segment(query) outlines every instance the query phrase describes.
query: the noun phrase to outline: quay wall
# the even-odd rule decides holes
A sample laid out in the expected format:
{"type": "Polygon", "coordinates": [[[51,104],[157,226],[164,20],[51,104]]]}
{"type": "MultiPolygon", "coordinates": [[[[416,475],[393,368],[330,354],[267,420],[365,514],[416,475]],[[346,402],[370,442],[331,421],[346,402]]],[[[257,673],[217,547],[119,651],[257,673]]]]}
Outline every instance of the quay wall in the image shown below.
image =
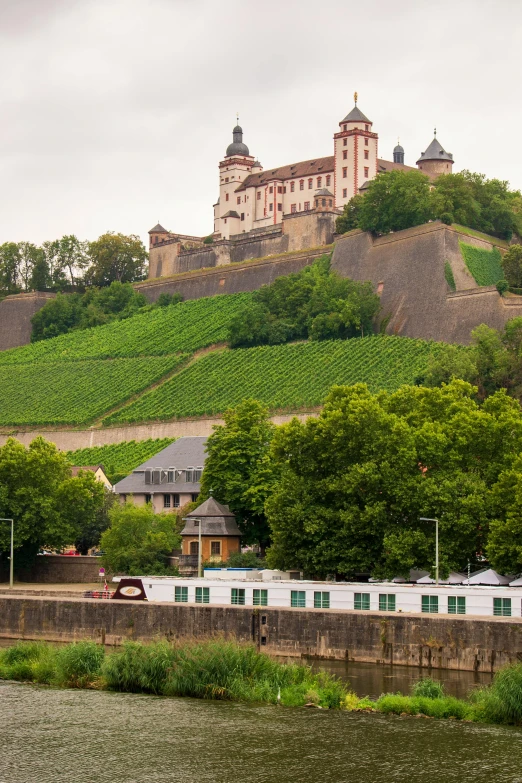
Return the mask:
{"type": "Polygon", "coordinates": [[[402,614],[259,607],[187,605],[163,603],[63,598],[8,596],[0,596],[0,639],[42,639],[50,641],[68,641],[91,639],[110,645],[119,645],[126,640],[151,640],[161,638],[203,638],[216,633],[245,642],[253,642],[266,652],[288,656],[309,656],[321,658],[486,672],[493,672],[507,664],[522,660],[522,619],[410,615],[402,614]]]}

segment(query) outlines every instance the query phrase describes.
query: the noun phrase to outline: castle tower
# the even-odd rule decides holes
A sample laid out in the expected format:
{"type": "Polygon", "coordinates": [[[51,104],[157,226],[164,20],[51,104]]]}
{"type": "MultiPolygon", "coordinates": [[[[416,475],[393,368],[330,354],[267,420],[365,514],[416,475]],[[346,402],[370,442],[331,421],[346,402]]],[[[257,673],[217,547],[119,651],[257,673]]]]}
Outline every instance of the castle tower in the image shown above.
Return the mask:
{"type": "Polygon", "coordinates": [[[378,155],[378,135],[372,131],[372,123],[357,106],[357,93],[354,94],[355,106],[343,120],[339,123],[340,129],[334,136],[334,183],[335,203],[336,207],[342,207],[356,194],[364,183],[375,177],[378,171],[377,159],[378,155]]]}
{"type": "MultiPolygon", "coordinates": [[[[249,149],[243,141],[243,129],[237,124],[233,130],[233,140],[227,147],[224,159],[219,164],[220,193],[218,202],[214,207],[214,231],[227,240],[231,235],[250,230],[252,226],[253,205],[247,203],[248,197],[244,191],[236,194],[235,191],[252,171],[256,162],[250,154],[249,149]]],[[[256,171],[263,170],[257,161],[256,171]]]]}
{"type": "Polygon", "coordinates": [[[149,232],[149,248],[153,247],[156,244],[168,238],[169,232],[162,226],[158,222],[149,232]]]}
{"type": "Polygon", "coordinates": [[[435,128],[433,140],[425,151],[421,153],[421,157],[416,164],[421,171],[433,179],[442,174],[446,174],[451,173],[454,161],[451,153],[446,152],[436,137],[436,130],[435,128]]]}
{"type": "Polygon", "coordinates": [[[399,140],[397,144],[393,151],[393,162],[404,165],[404,148],[400,145],[399,140]]]}
{"type": "Polygon", "coordinates": [[[316,191],[314,195],[314,212],[333,212],[334,208],[334,196],[327,188],[323,188],[316,191]]]}

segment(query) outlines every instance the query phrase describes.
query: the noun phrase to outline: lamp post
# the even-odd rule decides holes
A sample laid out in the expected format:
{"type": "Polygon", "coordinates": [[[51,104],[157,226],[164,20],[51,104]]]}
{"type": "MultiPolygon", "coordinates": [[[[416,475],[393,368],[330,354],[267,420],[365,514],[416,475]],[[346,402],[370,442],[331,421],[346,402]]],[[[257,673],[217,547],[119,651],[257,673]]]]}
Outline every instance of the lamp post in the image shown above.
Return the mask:
{"type": "Polygon", "coordinates": [[[436,540],[435,544],[436,550],[436,559],[435,563],[436,577],[436,585],[439,586],[439,541],[438,530],[439,520],[435,518],[427,518],[421,517],[419,521],[430,522],[435,522],[435,534],[436,540]]]}
{"type": "Polygon", "coordinates": [[[10,589],[12,589],[14,584],[14,520],[7,518],[0,518],[0,521],[6,521],[11,523],[10,553],[10,589]]]}
{"type": "Polygon", "coordinates": [[[198,578],[201,578],[202,574],[202,551],[201,553],[202,545],[202,518],[187,517],[182,519],[182,521],[193,521],[198,528],[198,578]]]}

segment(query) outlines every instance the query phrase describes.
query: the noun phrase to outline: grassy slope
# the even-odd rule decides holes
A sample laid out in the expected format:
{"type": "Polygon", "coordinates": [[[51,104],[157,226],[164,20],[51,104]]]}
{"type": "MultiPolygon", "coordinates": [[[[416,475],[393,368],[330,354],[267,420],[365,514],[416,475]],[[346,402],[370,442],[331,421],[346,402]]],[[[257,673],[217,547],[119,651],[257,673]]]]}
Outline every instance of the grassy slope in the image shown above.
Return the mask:
{"type": "Polygon", "coordinates": [[[500,252],[496,247],[490,250],[473,246],[460,241],[458,242],[466,265],[470,273],[475,280],[478,286],[487,286],[494,285],[500,280],[505,276],[502,269],[500,252]]]}
{"type": "Polygon", "coordinates": [[[294,410],[319,406],[332,385],[366,382],[372,390],[398,388],[401,384],[413,382],[426,365],[427,359],[434,345],[424,341],[392,336],[376,336],[345,341],[311,342],[237,350],[222,350],[204,356],[149,393],[105,419],[104,424],[157,420],[217,414],[236,404],[246,397],[253,397],[265,403],[273,410],[294,410]]]}

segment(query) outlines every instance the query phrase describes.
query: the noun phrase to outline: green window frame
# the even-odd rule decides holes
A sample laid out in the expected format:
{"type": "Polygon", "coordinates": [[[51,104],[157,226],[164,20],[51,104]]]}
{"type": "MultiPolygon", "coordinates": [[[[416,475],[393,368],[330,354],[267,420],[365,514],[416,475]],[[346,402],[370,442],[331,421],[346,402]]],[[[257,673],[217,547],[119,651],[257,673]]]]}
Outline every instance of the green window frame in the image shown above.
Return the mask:
{"type": "Polygon", "coordinates": [[[175,586],[175,602],[188,602],[188,587],[182,586],[175,586]]]}
{"type": "Polygon", "coordinates": [[[370,610],[370,593],[355,593],[354,598],[354,610],[370,610]]]}
{"type": "Polygon", "coordinates": [[[424,613],[438,613],[439,609],[438,604],[438,596],[432,595],[422,595],[421,611],[424,613]]]}
{"type": "Polygon", "coordinates": [[[195,597],[196,603],[205,604],[209,604],[209,587],[196,587],[195,597]]]}
{"type": "Polygon", "coordinates": [[[379,611],[396,611],[396,594],[379,594],[379,611]]]}
{"type": "Polygon", "coordinates": [[[268,606],[268,591],[265,589],[253,589],[253,606],[268,606]]]}
{"type": "Polygon", "coordinates": [[[306,608],[306,592],[302,591],[292,590],[291,593],[291,607],[298,608],[306,608]]]}
{"type": "Polygon", "coordinates": [[[330,609],[330,592],[314,591],[314,608],[330,609]]]}
{"type": "Polygon", "coordinates": [[[245,589],[241,588],[231,588],[231,603],[235,605],[245,605],[245,589]]]}
{"type": "Polygon", "coordinates": [[[465,596],[448,596],[448,614],[466,614],[466,600],[465,596]]]}
{"type": "Polygon", "coordinates": [[[510,617],[512,613],[511,598],[493,598],[493,612],[494,616],[506,616],[510,617]]]}

